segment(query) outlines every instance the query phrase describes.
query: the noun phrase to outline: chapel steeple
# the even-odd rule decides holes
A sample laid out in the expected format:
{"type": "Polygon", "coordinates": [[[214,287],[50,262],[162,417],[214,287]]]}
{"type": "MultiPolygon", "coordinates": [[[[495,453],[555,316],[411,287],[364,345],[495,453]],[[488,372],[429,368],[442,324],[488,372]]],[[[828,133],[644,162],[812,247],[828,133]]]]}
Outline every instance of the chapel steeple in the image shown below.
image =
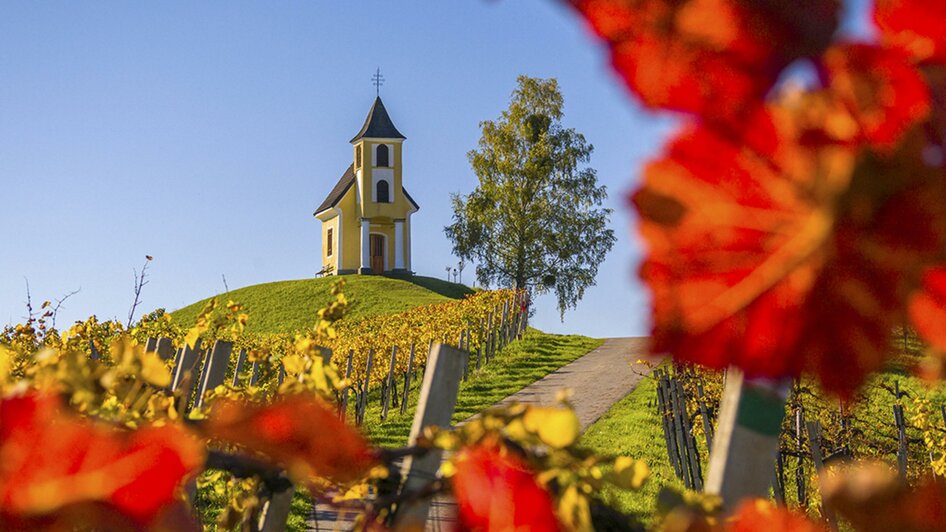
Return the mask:
{"type": "Polygon", "coordinates": [[[323,222],[323,268],[328,265],[336,273],[407,273],[411,271],[410,248],[410,217],[420,208],[403,187],[402,170],[402,145],[406,138],[394,125],[379,95],[370,109],[361,129],[350,141],[353,148],[353,162],[317,210],[315,216],[323,222]]]}

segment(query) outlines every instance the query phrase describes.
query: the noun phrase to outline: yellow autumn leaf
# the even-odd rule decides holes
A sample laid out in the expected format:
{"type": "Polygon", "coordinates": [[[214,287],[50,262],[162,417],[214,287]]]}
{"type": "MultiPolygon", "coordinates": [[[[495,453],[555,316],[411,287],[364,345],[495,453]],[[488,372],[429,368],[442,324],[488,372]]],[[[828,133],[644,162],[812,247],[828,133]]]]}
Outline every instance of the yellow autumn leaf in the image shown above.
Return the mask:
{"type": "Polygon", "coordinates": [[[616,458],[614,465],[614,469],[607,477],[608,481],[617,486],[624,489],[639,489],[650,474],[649,467],[643,461],[624,456],[616,458]]]}
{"type": "Polygon", "coordinates": [[[555,449],[561,449],[574,443],[580,434],[580,423],[574,411],[564,408],[538,407],[530,407],[522,418],[526,429],[537,435],[542,442],[555,449]]]}
{"type": "Polygon", "coordinates": [[[196,344],[200,336],[207,328],[199,325],[189,329],[185,337],[185,342],[191,349],[195,349],[196,344]]]}
{"type": "Polygon", "coordinates": [[[10,373],[12,368],[13,352],[4,346],[0,346],[0,386],[2,386],[8,382],[10,373]]]}
{"type": "Polygon", "coordinates": [[[560,520],[567,525],[568,529],[578,532],[591,532],[593,529],[591,523],[590,509],[587,498],[581,493],[576,485],[573,484],[567,487],[560,500],[558,509],[560,520]]]}
{"type": "Polygon", "coordinates": [[[297,354],[290,354],[282,357],[282,363],[285,370],[288,375],[298,375],[305,370],[306,362],[305,358],[297,354]]]}
{"type": "Polygon", "coordinates": [[[142,352],[140,359],[141,366],[141,370],[140,374],[143,379],[150,384],[160,388],[167,387],[171,381],[171,375],[164,362],[155,352],[142,352]]]}

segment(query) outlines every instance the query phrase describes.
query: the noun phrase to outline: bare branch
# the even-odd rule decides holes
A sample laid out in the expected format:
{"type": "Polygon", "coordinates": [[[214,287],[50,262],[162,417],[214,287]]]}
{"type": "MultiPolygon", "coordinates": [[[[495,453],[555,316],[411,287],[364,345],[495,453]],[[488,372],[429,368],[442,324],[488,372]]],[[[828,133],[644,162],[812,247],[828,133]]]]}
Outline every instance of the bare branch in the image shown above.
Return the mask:
{"type": "Polygon", "coordinates": [[[56,304],[53,308],[51,312],[51,329],[55,329],[56,325],[56,320],[58,312],[64,302],[71,297],[75,295],[81,291],[81,287],[71,292],[70,292],[61,298],[56,299],[56,304]]]}
{"type": "Polygon", "coordinates": [[[133,318],[137,307],[140,303],[140,297],[143,286],[147,284],[146,277],[146,272],[149,262],[154,259],[151,255],[146,255],[145,260],[139,276],[139,271],[133,269],[135,282],[134,283],[134,300],[128,316],[128,320],[126,325],[126,329],[130,328],[133,322],[133,318]]]}

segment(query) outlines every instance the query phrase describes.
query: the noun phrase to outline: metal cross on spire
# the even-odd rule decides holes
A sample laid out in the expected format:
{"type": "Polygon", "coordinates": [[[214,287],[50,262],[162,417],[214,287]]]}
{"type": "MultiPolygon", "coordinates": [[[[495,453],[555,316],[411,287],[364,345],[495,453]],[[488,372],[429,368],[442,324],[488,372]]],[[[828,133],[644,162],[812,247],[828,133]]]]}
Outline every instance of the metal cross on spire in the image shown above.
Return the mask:
{"type": "Polygon", "coordinates": [[[375,73],[372,77],[372,81],[376,88],[376,96],[379,96],[380,91],[380,87],[385,81],[383,76],[381,75],[380,68],[378,68],[375,73]]]}

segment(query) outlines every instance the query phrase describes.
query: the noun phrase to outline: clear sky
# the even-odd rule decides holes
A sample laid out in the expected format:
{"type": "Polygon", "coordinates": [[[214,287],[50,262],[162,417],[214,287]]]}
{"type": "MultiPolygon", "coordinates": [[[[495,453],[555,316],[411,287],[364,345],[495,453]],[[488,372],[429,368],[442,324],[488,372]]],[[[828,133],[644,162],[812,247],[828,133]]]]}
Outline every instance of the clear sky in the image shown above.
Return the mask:
{"type": "MultiPolygon", "coordinates": [[[[552,0],[377,2],[9,2],[0,4],[0,222],[5,237],[0,253],[0,324],[20,322],[25,314],[25,279],[29,280],[35,304],[81,288],[60,310],[60,325],[93,314],[125,320],[132,298],[133,268],[140,268],[146,254],[154,256],[140,310],[174,309],[223,290],[222,274],[231,289],[269,281],[311,277],[320,267],[319,223],[312,213],[351,161],[350,137],[359,130],[375,95],[370,79],[378,66],[387,80],[380,93],[397,128],[408,137],[404,146],[404,184],[422,208],[413,218],[413,268],[420,274],[444,278],[446,265],[456,263],[442,229],[451,219],[449,194],[471,192],[476,182],[465,155],[479,140],[479,121],[496,118],[507,105],[517,75],[558,78],[565,100],[565,125],[580,130],[595,147],[591,165],[609,192],[617,244],[600,269],[596,285],[561,323],[552,297],[540,298],[535,325],[545,330],[599,336],[646,335],[648,295],[634,277],[640,253],[625,200],[638,178],[641,163],[656,152],[674,126],[670,119],[645,112],[629,98],[608,66],[606,53],[571,12],[552,0]]],[[[472,281],[473,268],[468,268],[463,281],[472,281]]]]}

